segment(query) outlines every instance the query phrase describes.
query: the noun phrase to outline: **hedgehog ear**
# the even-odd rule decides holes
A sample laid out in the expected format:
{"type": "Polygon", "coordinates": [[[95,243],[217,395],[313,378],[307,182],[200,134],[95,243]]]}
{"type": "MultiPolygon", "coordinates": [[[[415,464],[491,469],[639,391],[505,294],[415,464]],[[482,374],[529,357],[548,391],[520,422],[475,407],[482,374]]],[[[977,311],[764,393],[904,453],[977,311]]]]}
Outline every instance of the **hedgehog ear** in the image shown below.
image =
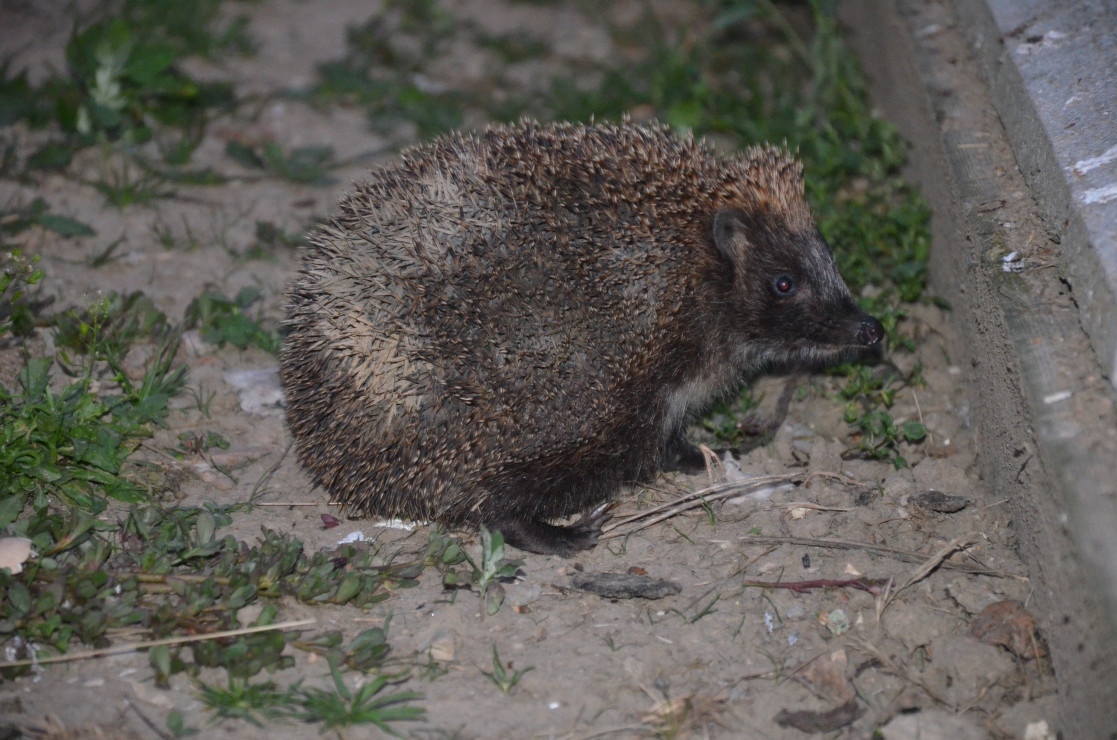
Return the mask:
{"type": "Polygon", "coordinates": [[[725,208],[718,211],[715,216],[713,226],[713,237],[715,246],[720,254],[732,264],[737,263],[743,250],[747,243],[747,228],[739,211],[731,208],[725,208]]]}

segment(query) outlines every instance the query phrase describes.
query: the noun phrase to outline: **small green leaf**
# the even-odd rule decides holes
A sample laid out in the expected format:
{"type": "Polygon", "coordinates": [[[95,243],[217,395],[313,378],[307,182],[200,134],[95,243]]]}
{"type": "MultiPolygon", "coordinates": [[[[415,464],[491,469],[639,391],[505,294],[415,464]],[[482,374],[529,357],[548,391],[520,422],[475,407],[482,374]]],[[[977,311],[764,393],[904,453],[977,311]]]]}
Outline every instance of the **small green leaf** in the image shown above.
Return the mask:
{"type": "Polygon", "coordinates": [[[48,143],[32,154],[28,160],[28,167],[35,169],[63,170],[70,165],[74,155],[74,148],[70,146],[48,143]]]}
{"type": "Polygon", "coordinates": [[[4,498],[0,499],[0,530],[2,530],[16,520],[16,519],[23,510],[26,502],[26,494],[16,493],[8,493],[4,498]]]}
{"type": "Polygon", "coordinates": [[[453,570],[447,570],[443,575],[443,587],[449,589],[457,588],[469,582],[468,580],[463,578],[459,573],[453,570]]]}
{"type": "Polygon", "coordinates": [[[344,604],[348,602],[360,592],[362,585],[362,577],[360,573],[355,571],[351,571],[344,576],[339,585],[337,591],[332,600],[336,604],[344,604]]]}
{"type": "Polygon", "coordinates": [[[486,614],[489,616],[495,615],[500,609],[504,601],[505,595],[504,589],[500,582],[495,580],[488,583],[485,589],[484,600],[486,614]]]}
{"type": "Polygon", "coordinates": [[[238,609],[244,606],[254,599],[257,593],[256,585],[250,583],[246,583],[236,588],[228,597],[226,606],[231,609],[238,609]]]}
{"type": "Polygon", "coordinates": [[[208,510],[203,510],[199,512],[196,523],[196,544],[200,546],[207,545],[213,542],[216,526],[216,522],[212,514],[208,510]]]}
{"type": "Polygon", "coordinates": [[[55,214],[46,213],[39,216],[35,219],[36,223],[43,228],[54,232],[62,236],[70,237],[77,236],[94,236],[97,232],[89,226],[75,219],[55,214]]]}
{"type": "Polygon", "coordinates": [[[144,87],[151,87],[161,82],[158,78],[166,71],[174,61],[177,55],[175,49],[167,45],[153,44],[136,47],[130,56],[124,70],[127,75],[137,84],[144,87]]]}
{"type": "Polygon", "coordinates": [[[237,307],[242,309],[246,308],[261,297],[262,292],[257,286],[246,286],[239,290],[233,300],[237,307]]]}
{"type": "Polygon", "coordinates": [[[173,737],[183,737],[187,732],[184,724],[184,720],[179,710],[175,709],[167,715],[166,724],[173,737]]]}
{"type": "Polygon", "coordinates": [[[902,428],[903,435],[908,442],[917,442],[923,440],[926,436],[927,432],[925,427],[922,423],[911,420],[903,423],[902,428]]]}
{"type": "Polygon", "coordinates": [[[29,590],[26,585],[18,581],[13,581],[8,589],[8,600],[12,605],[14,612],[13,616],[20,617],[24,616],[30,611],[32,604],[32,598],[29,590]]]}
{"type": "Polygon", "coordinates": [[[153,647],[149,651],[149,661],[155,673],[157,683],[165,682],[171,676],[171,657],[168,645],[158,645],[153,647]]]}
{"type": "Polygon", "coordinates": [[[252,148],[240,142],[231,139],[226,145],[225,154],[231,158],[239,164],[250,169],[263,169],[266,163],[254,152],[252,148]]]}
{"type": "Polygon", "coordinates": [[[382,646],[387,643],[387,637],[384,629],[380,628],[371,628],[359,634],[350,644],[350,650],[353,651],[360,649],[365,649],[382,646]]]}

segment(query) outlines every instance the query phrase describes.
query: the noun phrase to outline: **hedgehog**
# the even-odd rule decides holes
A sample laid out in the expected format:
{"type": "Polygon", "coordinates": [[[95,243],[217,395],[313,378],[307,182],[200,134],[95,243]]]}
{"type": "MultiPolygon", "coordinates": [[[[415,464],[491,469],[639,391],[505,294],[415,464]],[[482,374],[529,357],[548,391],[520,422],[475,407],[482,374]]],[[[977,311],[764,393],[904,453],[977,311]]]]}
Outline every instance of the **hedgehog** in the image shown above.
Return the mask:
{"type": "Polygon", "coordinates": [[[281,363],[287,417],[301,464],[351,515],[390,517],[501,531],[507,543],[530,552],[568,557],[595,545],[610,502],[624,487],[647,482],[668,466],[701,464],[702,455],[683,435],[688,422],[750,378],[765,372],[819,366],[852,358],[881,342],[883,326],[856,305],[805,202],[801,163],[782,148],[765,145],[724,157],[693,137],[677,138],[668,127],[622,124],[520,124],[494,127],[476,134],[453,134],[406,151],[339,200],[339,214],[312,235],[289,291],[281,363]]]}

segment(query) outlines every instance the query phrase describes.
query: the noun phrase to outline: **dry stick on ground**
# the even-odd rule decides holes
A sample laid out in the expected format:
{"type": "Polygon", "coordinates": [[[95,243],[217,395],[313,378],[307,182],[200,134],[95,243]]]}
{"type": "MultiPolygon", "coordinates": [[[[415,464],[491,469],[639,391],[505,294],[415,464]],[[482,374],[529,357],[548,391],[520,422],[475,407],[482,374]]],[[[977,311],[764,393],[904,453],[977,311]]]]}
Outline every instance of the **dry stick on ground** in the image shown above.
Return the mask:
{"type": "Polygon", "coordinates": [[[713,502],[741,495],[749,491],[783,483],[792,482],[803,475],[802,473],[761,476],[745,480],[720,483],[682,496],[676,500],[609,523],[602,527],[602,532],[606,533],[635,521],[646,520],[628,532],[618,532],[601,538],[615,537],[633,533],[685,511],[713,502]]]}
{"type": "Polygon", "coordinates": [[[601,729],[592,731],[588,734],[580,734],[576,735],[569,733],[563,737],[563,740],[591,740],[612,735],[618,735],[623,733],[627,736],[638,736],[648,730],[646,725],[641,724],[639,725],[627,725],[601,729]]]}
{"type": "MultiPolygon", "coordinates": [[[[928,555],[883,546],[845,540],[777,536],[749,535],[737,537],[737,541],[742,544],[775,545],[787,544],[800,546],[852,550],[860,550],[906,562],[923,563],[928,560],[928,555]]],[[[974,574],[1026,580],[1026,577],[973,564],[946,560],[938,564],[940,567],[974,574]]]]}
{"type": "MultiPolygon", "coordinates": [[[[823,478],[837,481],[845,485],[865,487],[864,483],[839,473],[824,471],[817,471],[809,473],[801,472],[760,476],[742,480],[714,483],[706,488],[686,494],[675,500],[609,523],[602,527],[602,533],[608,533],[634,521],[647,520],[627,533],[616,533],[601,538],[615,537],[638,531],[684,511],[717,501],[743,495],[747,492],[781,484],[799,482],[806,487],[814,478],[823,478]]],[[[849,511],[849,508],[827,507],[811,503],[788,502],[777,505],[784,506],[836,511],[849,511]]],[[[722,466],[714,453],[702,445],[701,449],[707,461],[707,472],[713,478],[714,468],[722,466]]]]}
{"type": "Polygon", "coordinates": [[[946,562],[947,558],[955,552],[967,548],[976,542],[977,535],[969,534],[957,538],[929,558],[899,587],[894,587],[894,579],[890,577],[885,579],[859,578],[839,580],[827,579],[819,579],[803,581],[772,582],[762,581],[744,581],[744,587],[784,588],[797,593],[805,593],[817,588],[838,588],[851,587],[871,593],[876,596],[876,611],[878,622],[884,610],[899,593],[924,578],[946,562]]]}
{"type": "Polygon", "coordinates": [[[878,623],[883,612],[895,597],[901,592],[924,578],[946,561],[954,552],[966,549],[973,545],[977,540],[977,535],[971,533],[957,537],[937,552],[920,567],[913,572],[903,584],[895,588],[891,579],[885,584],[883,592],[878,596],[876,603],[876,612],[878,623]]]}
{"type": "Polygon", "coordinates": [[[742,583],[743,587],[757,587],[771,589],[781,588],[789,590],[795,593],[810,593],[813,589],[854,588],[876,595],[880,594],[880,589],[891,583],[891,579],[857,578],[853,579],[817,579],[801,581],[759,581],[749,580],[742,583]]]}
{"type": "Polygon", "coordinates": [[[771,545],[762,552],[749,560],[739,569],[738,573],[744,573],[750,567],[761,559],[766,557],[777,549],[778,549],[778,545],[771,545]]]}
{"type": "Polygon", "coordinates": [[[164,645],[173,645],[204,641],[268,631],[295,629],[316,624],[317,619],[303,619],[268,625],[221,631],[207,634],[168,638],[144,642],[123,644],[89,651],[13,661],[0,662],[0,668],[83,660],[147,649],[164,645]]]}

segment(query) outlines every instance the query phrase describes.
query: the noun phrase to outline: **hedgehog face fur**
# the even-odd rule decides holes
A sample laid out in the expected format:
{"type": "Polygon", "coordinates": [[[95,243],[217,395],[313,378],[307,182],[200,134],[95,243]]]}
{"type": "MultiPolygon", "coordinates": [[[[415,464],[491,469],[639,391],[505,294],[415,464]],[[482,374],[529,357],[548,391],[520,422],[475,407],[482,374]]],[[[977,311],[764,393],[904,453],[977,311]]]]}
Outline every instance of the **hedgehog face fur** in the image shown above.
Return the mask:
{"type": "Polygon", "coordinates": [[[484,523],[521,549],[567,556],[594,545],[604,514],[589,511],[624,485],[650,480],[670,455],[698,455],[681,436],[687,420],[738,386],[743,377],[776,367],[835,362],[880,342],[881,324],[857,309],[803,200],[801,165],[780,149],[759,147],[732,158],[719,158],[698,142],[676,139],[665,129],[630,124],[578,126],[525,123],[472,136],[452,135],[407,152],[340,201],[341,215],[314,235],[291,287],[281,368],[290,424],[300,459],[314,478],[354,513],[438,521],[451,526],[484,523]],[[587,514],[567,528],[546,521],[579,513],[587,514]]]}

